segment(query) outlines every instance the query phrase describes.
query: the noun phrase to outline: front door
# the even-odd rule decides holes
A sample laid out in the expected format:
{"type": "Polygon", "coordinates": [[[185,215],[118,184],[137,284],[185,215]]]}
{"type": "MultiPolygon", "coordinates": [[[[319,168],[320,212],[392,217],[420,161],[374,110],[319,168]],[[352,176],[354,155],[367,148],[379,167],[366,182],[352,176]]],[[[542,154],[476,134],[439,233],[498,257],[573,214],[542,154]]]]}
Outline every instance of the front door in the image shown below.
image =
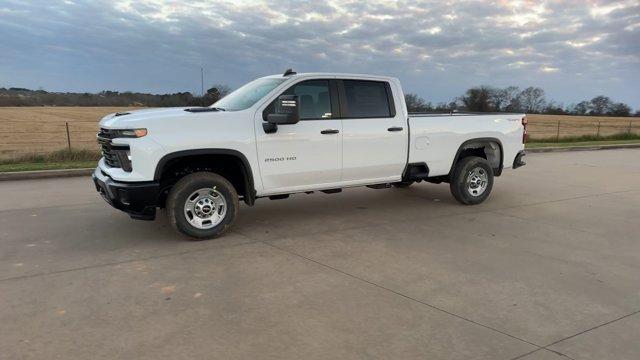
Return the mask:
{"type": "MultiPolygon", "coordinates": [[[[256,136],[261,175],[264,189],[267,194],[283,193],[314,188],[330,187],[339,183],[342,169],[342,124],[337,115],[337,93],[334,80],[307,80],[295,84],[280,95],[298,95],[300,120],[297,124],[279,125],[275,133],[265,133],[262,127],[263,111],[256,113],[256,136]]],[[[269,113],[274,108],[272,103],[264,110],[269,113]]]]}

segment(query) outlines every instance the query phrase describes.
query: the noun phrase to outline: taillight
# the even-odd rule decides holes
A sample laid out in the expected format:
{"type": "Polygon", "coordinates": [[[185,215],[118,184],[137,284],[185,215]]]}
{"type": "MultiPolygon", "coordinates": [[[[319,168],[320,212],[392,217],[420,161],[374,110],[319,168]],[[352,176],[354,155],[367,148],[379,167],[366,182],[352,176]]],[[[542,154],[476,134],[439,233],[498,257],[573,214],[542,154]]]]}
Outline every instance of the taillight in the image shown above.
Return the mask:
{"type": "Polygon", "coordinates": [[[528,121],[526,117],[527,116],[524,116],[521,121],[523,128],[523,132],[522,143],[525,144],[528,138],[527,127],[528,121]]]}

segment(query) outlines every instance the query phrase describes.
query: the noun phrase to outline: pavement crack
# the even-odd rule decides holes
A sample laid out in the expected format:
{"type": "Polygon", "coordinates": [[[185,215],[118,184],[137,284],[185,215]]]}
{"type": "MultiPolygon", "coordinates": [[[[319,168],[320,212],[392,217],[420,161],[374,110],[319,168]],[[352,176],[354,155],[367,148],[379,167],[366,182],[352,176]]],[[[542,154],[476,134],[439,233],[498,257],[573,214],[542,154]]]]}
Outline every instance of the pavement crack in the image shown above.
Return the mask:
{"type": "Polygon", "coordinates": [[[283,248],[270,243],[266,241],[261,241],[265,244],[278,250],[311,262],[359,281],[399,296],[405,299],[422,305],[473,324],[501,334],[516,340],[529,344],[538,348],[542,348],[541,346],[529,341],[479,322],[454,313],[429,303],[415,298],[379,284],[350,273],[295,252],[283,248]]]}
{"type": "Polygon", "coordinates": [[[491,211],[498,215],[503,216],[509,217],[523,221],[532,224],[541,224],[559,229],[566,230],[575,231],[586,234],[593,235],[600,235],[597,233],[591,232],[580,228],[561,225],[556,224],[544,221],[545,222],[535,219],[535,220],[524,216],[520,216],[503,212],[500,212],[504,209],[502,209],[491,211]]]}
{"type": "Polygon", "coordinates": [[[544,346],[540,346],[539,348],[523,354],[509,360],[514,360],[521,359],[531,354],[541,350],[551,352],[559,356],[564,357],[571,360],[575,360],[575,359],[561,352],[548,348],[562,342],[576,337],[599,328],[609,325],[618,321],[637,314],[640,313],[640,310],[638,310],[625,315],[624,315],[612,320],[603,323],[592,327],[574,334],[558,340],[544,346]]]}
{"type": "Polygon", "coordinates": [[[565,354],[553,350],[547,349],[543,347],[540,347],[540,348],[527,352],[511,359],[509,360],[516,360],[524,358],[534,353],[541,351],[548,351],[557,355],[563,358],[565,358],[571,360],[577,360],[565,354]]]}
{"type": "Polygon", "coordinates": [[[545,349],[549,347],[557,344],[564,341],[568,340],[586,333],[597,329],[611,324],[618,321],[635,315],[639,313],[640,313],[640,309],[630,313],[609,321],[603,323],[582,331],[570,336],[566,337],[544,346],[545,349]]]}
{"type": "Polygon", "coordinates": [[[576,359],[558,351],[553,350],[545,348],[545,350],[549,351],[556,354],[557,355],[563,357],[565,357],[571,360],[576,360],[576,359]]]}
{"type": "Polygon", "coordinates": [[[639,189],[630,189],[628,190],[624,190],[611,192],[583,195],[573,197],[551,200],[544,201],[538,202],[534,202],[525,204],[509,206],[497,209],[494,209],[490,211],[497,211],[529,206],[535,206],[547,204],[567,201],[580,199],[594,197],[609,195],[626,193],[639,191],[639,189]]]}
{"type": "MultiPolygon", "coordinates": [[[[21,280],[65,273],[92,269],[132,263],[142,261],[146,261],[184,255],[199,252],[214,250],[218,250],[220,247],[215,246],[213,247],[193,249],[179,252],[175,252],[159,255],[125,260],[106,263],[72,268],[58,270],[47,272],[31,274],[5,278],[0,279],[0,282],[6,282],[16,280],[21,280]]],[[[224,247],[233,247],[253,244],[261,241],[251,239],[253,240],[240,243],[223,246],[224,247]]]]}

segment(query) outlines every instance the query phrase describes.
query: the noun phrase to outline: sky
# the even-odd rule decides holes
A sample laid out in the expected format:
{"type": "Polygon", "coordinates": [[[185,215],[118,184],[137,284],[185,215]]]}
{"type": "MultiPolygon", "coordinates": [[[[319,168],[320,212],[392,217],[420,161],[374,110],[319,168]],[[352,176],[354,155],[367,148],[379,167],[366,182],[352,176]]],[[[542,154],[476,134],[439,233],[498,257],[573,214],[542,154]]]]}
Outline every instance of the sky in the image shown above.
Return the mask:
{"type": "Polygon", "coordinates": [[[602,94],[640,109],[640,0],[608,1],[528,1],[524,0],[470,1],[341,1],[327,0],[273,1],[223,1],[115,0],[111,1],[41,0],[26,1],[0,0],[0,87],[22,87],[55,91],[93,92],[107,90],[161,93],[184,91],[200,94],[200,67],[204,68],[205,88],[216,83],[236,88],[257,77],[284,72],[288,67],[300,72],[339,72],[379,74],[399,77],[406,92],[413,92],[434,103],[451,100],[473,86],[539,86],[545,90],[548,98],[567,105],[602,94]]]}

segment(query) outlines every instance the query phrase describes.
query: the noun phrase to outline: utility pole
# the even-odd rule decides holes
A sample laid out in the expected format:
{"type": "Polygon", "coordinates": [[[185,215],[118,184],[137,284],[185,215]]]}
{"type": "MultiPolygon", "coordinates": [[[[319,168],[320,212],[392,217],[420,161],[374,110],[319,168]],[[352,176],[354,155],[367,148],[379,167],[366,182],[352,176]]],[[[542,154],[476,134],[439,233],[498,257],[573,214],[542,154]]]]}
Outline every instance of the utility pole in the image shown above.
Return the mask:
{"type": "Polygon", "coordinates": [[[204,100],[205,102],[204,95],[204,76],[203,69],[201,66],[201,101],[203,108],[205,105],[204,100]]]}

